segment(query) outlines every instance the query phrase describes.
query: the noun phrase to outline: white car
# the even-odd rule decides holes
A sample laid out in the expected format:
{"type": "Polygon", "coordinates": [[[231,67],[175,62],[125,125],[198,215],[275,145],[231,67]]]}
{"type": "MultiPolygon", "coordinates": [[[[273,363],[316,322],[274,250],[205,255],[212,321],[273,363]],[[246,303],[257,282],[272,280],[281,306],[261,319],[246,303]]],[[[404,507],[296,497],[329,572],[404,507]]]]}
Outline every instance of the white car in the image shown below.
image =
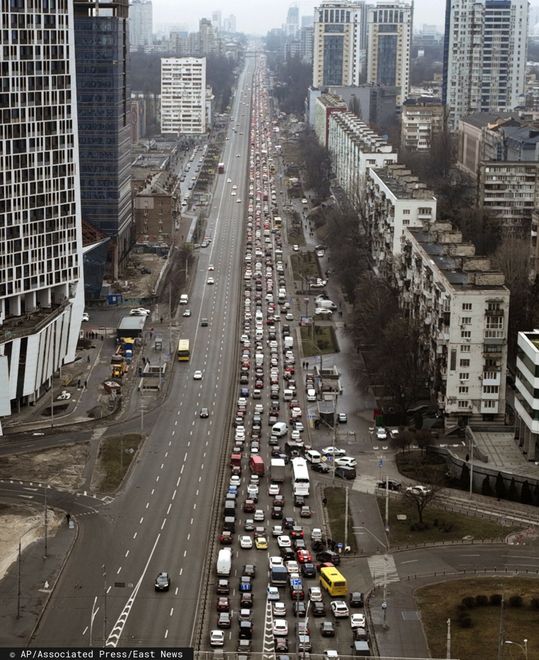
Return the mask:
{"type": "Polygon", "coordinates": [[[290,548],[292,544],[291,541],[290,537],[287,535],[282,535],[277,538],[277,541],[279,548],[290,548]]]}
{"type": "Polygon", "coordinates": [[[239,487],[241,484],[241,477],[237,475],[233,475],[230,479],[230,485],[239,487]]]}
{"type": "Polygon", "coordinates": [[[227,181],[227,183],[231,183],[231,178],[228,178],[227,181]]]}
{"type": "Polygon", "coordinates": [[[269,488],[268,489],[268,494],[271,496],[279,495],[280,491],[280,488],[278,484],[270,484],[269,488]]]}
{"type": "Polygon", "coordinates": [[[359,628],[366,628],[366,621],[365,614],[361,613],[355,613],[350,616],[350,623],[352,629],[359,628]]]}
{"type": "Polygon", "coordinates": [[[208,269],[208,271],[214,271],[214,266],[213,264],[209,264],[208,269]]]}
{"type": "Polygon", "coordinates": [[[71,394],[65,390],[61,392],[59,396],[57,396],[57,400],[70,400],[71,398],[71,394]]]}
{"type": "Polygon", "coordinates": [[[379,440],[386,440],[387,438],[387,433],[384,427],[377,427],[376,430],[376,438],[379,440]]]}
{"type": "Polygon", "coordinates": [[[273,624],[273,635],[277,637],[286,637],[288,634],[288,624],[286,619],[274,619],[273,624]]]}
{"type": "Polygon", "coordinates": [[[215,282],[215,281],[213,277],[209,277],[207,280],[207,284],[209,285],[213,285],[215,282]]]}
{"type": "Polygon", "coordinates": [[[286,616],[286,606],[284,602],[280,601],[274,601],[272,606],[273,614],[274,617],[281,617],[281,618],[286,616]]]}
{"type": "Polygon", "coordinates": [[[257,484],[251,483],[247,486],[247,492],[249,497],[253,498],[254,497],[258,497],[259,492],[259,488],[257,484]]]}
{"type": "Polygon", "coordinates": [[[294,244],[292,247],[293,251],[295,252],[299,252],[300,249],[298,244],[294,244]]]}
{"type": "Polygon", "coordinates": [[[349,616],[349,610],[345,602],[341,600],[331,601],[331,607],[333,614],[335,618],[344,618],[349,616]]]}
{"type": "Polygon", "coordinates": [[[307,205],[308,204],[308,200],[305,198],[304,197],[301,201],[303,205],[307,205]]]}
{"type": "Polygon", "coordinates": [[[141,308],[135,308],[130,310],[129,315],[138,316],[146,316],[150,314],[152,312],[148,309],[144,308],[139,307],[141,308]]]}
{"type": "Polygon", "coordinates": [[[415,486],[410,486],[406,488],[406,492],[409,492],[418,495],[424,496],[428,495],[431,491],[431,489],[425,486],[421,485],[413,485],[415,486]]]}
{"type": "Polygon", "coordinates": [[[309,599],[314,602],[321,602],[322,600],[322,593],[320,588],[318,587],[310,587],[309,590],[309,599]]]}
{"type": "Polygon", "coordinates": [[[193,374],[193,380],[202,380],[202,371],[198,370],[196,370],[193,374]]]}
{"type": "Polygon", "coordinates": [[[243,549],[252,549],[253,545],[253,541],[251,537],[249,536],[244,535],[239,537],[240,547],[243,549]]]}
{"type": "Polygon", "coordinates": [[[225,638],[223,630],[212,630],[210,633],[210,646],[215,647],[220,646],[224,646],[224,642],[225,638]]]}
{"type": "Polygon", "coordinates": [[[324,308],[316,308],[314,312],[315,317],[316,316],[328,318],[332,316],[333,312],[331,310],[324,308]]]}
{"type": "Polygon", "coordinates": [[[231,196],[236,196],[236,194],[237,194],[235,190],[234,190],[231,192],[231,196]]]}
{"type": "Polygon", "coordinates": [[[289,560],[285,563],[288,573],[291,574],[299,574],[299,566],[297,561],[293,560],[289,560]]]}
{"type": "Polygon", "coordinates": [[[272,536],[275,537],[281,536],[283,533],[283,529],[281,525],[274,525],[272,528],[272,536]]]}
{"type": "Polygon", "coordinates": [[[345,457],[340,457],[335,459],[335,465],[341,467],[356,467],[357,465],[357,461],[355,458],[347,456],[343,456],[345,457]]]}
{"type": "Polygon", "coordinates": [[[83,312],[82,318],[82,322],[88,322],[90,319],[89,313],[85,312],[83,312]]]}
{"type": "Polygon", "coordinates": [[[280,596],[278,588],[273,586],[268,586],[267,589],[267,600],[272,601],[278,601],[280,600],[280,596]]]}
{"type": "Polygon", "coordinates": [[[335,456],[340,457],[346,455],[346,451],[342,449],[338,448],[334,446],[327,446],[321,450],[321,453],[326,456],[335,456]]]}
{"type": "Polygon", "coordinates": [[[284,567],[284,563],[282,558],[279,556],[271,556],[268,558],[269,564],[269,568],[270,570],[276,567],[284,567]]]}
{"type": "Polygon", "coordinates": [[[264,510],[262,509],[257,509],[255,512],[253,517],[256,522],[260,522],[264,521],[265,517],[264,510]]]}
{"type": "Polygon", "coordinates": [[[191,315],[191,311],[190,309],[186,309],[183,313],[182,317],[190,317],[191,315]]]}

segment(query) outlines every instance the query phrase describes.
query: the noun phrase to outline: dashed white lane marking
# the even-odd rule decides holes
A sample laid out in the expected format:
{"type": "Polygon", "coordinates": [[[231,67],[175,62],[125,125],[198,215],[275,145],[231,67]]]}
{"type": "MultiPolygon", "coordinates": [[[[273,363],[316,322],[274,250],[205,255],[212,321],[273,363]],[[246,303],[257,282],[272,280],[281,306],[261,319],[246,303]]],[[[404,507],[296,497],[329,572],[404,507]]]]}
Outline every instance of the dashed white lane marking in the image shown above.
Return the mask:
{"type": "Polygon", "coordinates": [[[143,524],[142,523],[144,519],[144,517],[141,517],[139,521],[139,524],[143,524]]]}
{"type": "Polygon", "coordinates": [[[169,616],[171,617],[173,616],[174,608],[171,608],[170,611],[169,616]]]}
{"type": "Polygon", "coordinates": [[[175,489],[172,495],[172,498],[170,499],[174,500],[176,496],[177,490],[175,489]]]}
{"type": "Polygon", "coordinates": [[[167,518],[165,518],[162,523],[161,528],[162,531],[165,526],[167,521],[167,518]]]}
{"type": "Polygon", "coordinates": [[[124,557],[127,558],[129,556],[130,552],[130,550],[128,549],[125,554],[124,557]]]}
{"type": "Polygon", "coordinates": [[[171,508],[172,504],[170,502],[167,509],[167,515],[171,514],[170,513],[171,508]]]}
{"type": "Polygon", "coordinates": [[[169,630],[167,629],[165,630],[164,639],[167,639],[168,638],[169,630]]]}

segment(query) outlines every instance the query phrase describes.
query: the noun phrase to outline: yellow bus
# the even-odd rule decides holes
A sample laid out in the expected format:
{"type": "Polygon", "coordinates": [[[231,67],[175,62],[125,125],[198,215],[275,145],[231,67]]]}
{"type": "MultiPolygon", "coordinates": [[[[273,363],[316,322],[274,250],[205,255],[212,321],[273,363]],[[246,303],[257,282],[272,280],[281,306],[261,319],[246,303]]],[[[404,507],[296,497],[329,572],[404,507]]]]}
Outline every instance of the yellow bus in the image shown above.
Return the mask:
{"type": "Polygon", "coordinates": [[[332,596],[346,596],[348,592],[347,582],[345,577],[334,567],[323,567],[320,572],[320,586],[324,589],[332,596]]]}
{"type": "Polygon", "coordinates": [[[177,352],[177,359],[180,361],[190,361],[190,345],[188,339],[180,339],[179,342],[177,352]]]}

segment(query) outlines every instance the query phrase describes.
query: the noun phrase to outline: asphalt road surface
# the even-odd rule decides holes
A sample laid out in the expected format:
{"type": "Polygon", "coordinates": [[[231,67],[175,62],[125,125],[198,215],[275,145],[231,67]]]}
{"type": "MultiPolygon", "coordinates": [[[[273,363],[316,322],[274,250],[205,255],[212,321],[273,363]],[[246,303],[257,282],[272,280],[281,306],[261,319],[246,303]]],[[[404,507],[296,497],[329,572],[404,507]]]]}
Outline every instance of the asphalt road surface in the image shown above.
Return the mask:
{"type": "MultiPolygon", "coordinates": [[[[191,361],[175,365],[170,396],[158,411],[145,417],[145,430],[148,436],[131,476],[105,514],[85,517],[81,524],[79,538],[32,641],[32,645],[68,647],[109,644],[124,646],[184,646],[190,644],[195,620],[214,491],[230,400],[229,396],[234,352],[237,340],[236,323],[240,277],[239,262],[244,206],[230,196],[225,177],[219,176],[207,225],[207,235],[213,238],[210,246],[200,251],[196,276],[189,303],[193,316],[183,319],[181,336],[191,340],[191,361]],[[171,589],[166,593],[155,593],[153,584],[157,573],[164,570],[171,575],[171,589]],[[207,284],[209,263],[214,264],[214,284],[207,284]],[[200,407],[209,407],[209,419],[199,419],[200,407]],[[192,380],[195,369],[203,372],[202,380],[192,380]],[[209,327],[200,327],[202,317],[209,318],[209,327]]],[[[240,192],[244,190],[247,159],[249,108],[240,103],[243,92],[248,102],[255,61],[249,58],[240,78],[232,112],[232,121],[245,129],[232,134],[225,144],[224,159],[227,175],[237,181],[240,192]]]]}

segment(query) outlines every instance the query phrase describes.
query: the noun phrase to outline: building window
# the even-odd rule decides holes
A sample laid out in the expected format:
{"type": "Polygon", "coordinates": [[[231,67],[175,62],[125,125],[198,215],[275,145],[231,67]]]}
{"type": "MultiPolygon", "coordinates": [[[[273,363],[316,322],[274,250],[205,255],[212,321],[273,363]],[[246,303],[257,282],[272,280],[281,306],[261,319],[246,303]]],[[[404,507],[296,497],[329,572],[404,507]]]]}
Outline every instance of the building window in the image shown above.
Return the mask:
{"type": "Polygon", "coordinates": [[[462,321],[461,321],[463,325],[471,325],[472,321],[471,317],[462,317],[462,321]]]}
{"type": "Polygon", "coordinates": [[[487,305],[487,310],[490,311],[499,311],[501,308],[501,304],[498,302],[489,302],[487,305]]]}
{"type": "Polygon", "coordinates": [[[468,408],[469,402],[466,400],[459,400],[458,403],[458,407],[461,408],[468,408]]]}
{"type": "Polygon", "coordinates": [[[467,372],[460,372],[459,375],[459,380],[465,381],[469,379],[469,373],[467,372]]]}
{"type": "Polygon", "coordinates": [[[403,209],[403,215],[410,215],[410,210],[408,209],[403,209]]]}
{"type": "Polygon", "coordinates": [[[470,365],[470,359],[466,359],[460,359],[459,366],[462,367],[469,367],[470,365]]]}
{"type": "Polygon", "coordinates": [[[466,330],[462,330],[461,333],[461,338],[471,338],[471,331],[466,330]]]}
{"type": "Polygon", "coordinates": [[[462,303],[462,310],[465,311],[471,311],[472,309],[472,303],[462,303]]]}
{"type": "Polygon", "coordinates": [[[459,386],[458,391],[459,394],[463,394],[468,393],[469,389],[468,386],[459,386]]]}
{"type": "Polygon", "coordinates": [[[469,353],[471,352],[471,348],[469,344],[465,344],[460,346],[460,351],[463,353],[469,353]]]}
{"type": "Polygon", "coordinates": [[[483,393],[486,394],[498,394],[499,392],[499,386],[495,385],[487,385],[483,386],[483,393]]]}
{"type": "Polygon", "coordinates": [[[484,400],[480,403],[482,403],[483,408],[495,408],[497,404],[497,401],[495,400],[484,400]]]}

